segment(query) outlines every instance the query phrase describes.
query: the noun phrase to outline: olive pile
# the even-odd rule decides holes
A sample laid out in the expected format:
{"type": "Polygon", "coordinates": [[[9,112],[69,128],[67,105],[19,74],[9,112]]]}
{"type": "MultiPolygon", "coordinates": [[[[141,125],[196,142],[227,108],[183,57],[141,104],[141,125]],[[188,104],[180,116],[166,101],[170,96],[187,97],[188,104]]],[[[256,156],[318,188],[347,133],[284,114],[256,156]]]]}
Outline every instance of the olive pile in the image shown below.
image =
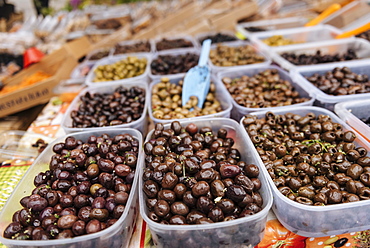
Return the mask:
{"type": "Polygon", "coordinates": [[[157,124],[150,140],[144,144],[145,160],[146,167],[142,176],[144,180],[143,191],[147,197],[146,204],[149,211],[149,218],[155,222],[178,225],[189,224],[204,224],[227,221],[255,214],[262,209],[263,200],[259,192],[262,182],[258,179],[259,169],[255,164],[248,164],[241,160],[240,150],[233,148],[234,140],[228,137],[227,130],[222,128],[215,132],[209,127],[198,128],[195,124],[191,123],[184,127],[177,121],[173,121],[169,129],[165,130],[162,124],[157,124]]]}
{"type": "Polygon", "coordinates": [[[165,50],[178,48],[182,48],[193,47],[193,43],[190,41],[182,38],[176,39],[167,39],[165,38],[157,42],[156,43],[156,50],[159,51],[165,50]]]}
{"type": "Polygon", "coordinates": [[[286,52],[281,54],[282,57],[290,62],[295,65],[310,65],[323,63],[327,63],[343,61],[352,60],[357,59],[357,55],[353,49],[348,49],[345,53],[341,54],[337,53],[333,54],[324,54],[319,50],[317,50],[315,54],[307,54],[303,53],[303,54],[288,53],[286,52]]]}
{"type": "Polygon", "coordinates": [[[257,32],[268,31],[266,29],[258,27],[252,27],[254,26],[250,27],[245,27],[245,31],[246,30],[250,32],[257,32]]]}
{"type": "Polygon", "coordinates": [[[200,43],[203,44],[204,40],[209,39],[211,39],[211,42],[214,43],[219,43],[224,42],[235,41],[237,40],[235,36],[230,35],[221,33],[217,33],[213,35],[210,35],[203,37],[200,39],[199,40],[200,43]]]}
{"type": "Polygon", "coordinates": [[[357,74],[351,71],[349,67],[344,67],[340,68],[336,67],[331,71],[329,71],[322,75],[316,73],[309,77],[306,77],[306,79],[322,91],[330,95],[346,95],[355,94],[366,93],[370,92],[370,80],[366,74],[357,74]]]}
{"type": "Polygon", "coordinates": [[[230,66],[234,66],[245,65],[264,62],[265,58],[257,53],[253,47],[249,45],[236,46],[236,47],[218,44],[216,48],[210,51],[210,59],[215,66],[223,66],[221,67],[230,66]]]}
{"type": "Polygon", "coordinates": [[[370,30],[368,30],[366,31],[361,33],[357,35],[356,36],[356,37],[365,39],[369,41],[370,41],[370,30]]]}
{"type": "Polygon", "coordinates": [[[216,91],[215,85],[211,82],[210,88],[205,101],[202,108],[197,107],[198,101],[197,97],[192,96],[186,105],[182,106],[182,90],[183,80],[181,80],[176,84],[170,82],[168,78],[162,78],[160,82],[152,87],[152,113],[154,118],[167,120],[176,119],[188,118],[205,115],[214,114],[222,111],[222,107],[220,102],[216,98],[215,89],[216,91]]]}
{"type": "Polygon", "coordinates": [[[89,60],[93,61],[101,59],[105,57],[109,56],[110,51],[111,50],[108,49],[104,50],[98,51],[93,54],[89,57],[89,60]]]}
{"type": "Polygon", "coordinates": [[[250,77],[246,75],[232,79],[229,77],[222,78],[222,81],[237,104],[249,108],[261,108],[283,106],[304,102],[310,99],[301,97],[288,80],[283,80],[280,76],[278,70],[274,69],[268,69],[250,77]]]}
{"type": "Polygon", "coordinates": [[[173,55],[159,55],[158,58],[153,60],[151,64],[151,73],[154,75],[166,75],[173,74],[184,73],[191,69],[191,68],[196,66],[198,63],[199,57],[197,54],[189,53],[185,53],[187,54],[173,55]]]}
{"type": "Polygon", "coordinates": [[[115,46],[114,55],[119,54],[129,53],[144,52],[149,52],[151,51],[151,47],[149,41],[139,41],[141,42],[136,42],[138,43],[124,45],[118,44],[115,46]]]}
{"type": "Polygon", "coordinates": [[[262,41],[269,46],[281,46],[295,44],[299,43],[290,39],[286,38],[285,38],[281,35],[276,35],[272,36],[263,40],[262,41]]]}
{"type": "Polygon", "coordinates": [[[76,110],[71,111],[72,127],[81,128],[97,127],[112,126],[130,123],[140,118],[143,114],[145,103],[145,89],[136,86],[128,88],[119,85],[112,94],[106,93],[101,93],[97,92],[93,94],[87,92],[82,96],[80,98],[81,102],[76,110]]]}
{"type": "Polygon", "coordinates": [[[366,118],[361,118],[361,122],[362,120],[366,125],[370,127],[370,117],[366,118]]]}
{"type": "Polygon", "coordinates": [[[365,200],[370,200],[370,159],[367,155],[368,151],[363,147],[358,147],[353,143],[357,136],[351,131],[344,131],[341,125],[332,121],[329,116],[321,114],[317,116],[313,113],[309,113],[304,116],[290,113],[276,115],[271,112],[267,112],[264,118],[258,119],[253,115],[246,115],[243,120],[243,124],[275,185],[281,193],[290,199],[302,204],[320,206],[365,200]]]}
{"type": "Polygon", "coordinates": [[[5,229],[3,234],[5,238],[21,240],[41,240],[69,238],[98,232],[113,225],[123,214],[128,200],[135,173],[139,147],[139,141],[129,134],[119,134],[111,137],[105,133],[100,136],[89,136],[86,141],[76,139],[72,136],[67,137],[64,142],[55,144],[52,149],[54,153],[50,161],[49,170],[39,173],[34,179],[35,188],[31,195],[23,197],[20,201],[23,208],[13,213],[12,222],[5,229]]]}
{"type": "Polygon", "coordinates": [[[94,71],[95,73],[95,77],[92,82],[96,82],[111,81],[118,80],[135,77],[144,74],[147,64],[147,59],[144,57],[139,59],[139,58],[132,56],[128,56],[127,58],[123,59],[112,64],[102,65],[98,66],[94,71]]]}

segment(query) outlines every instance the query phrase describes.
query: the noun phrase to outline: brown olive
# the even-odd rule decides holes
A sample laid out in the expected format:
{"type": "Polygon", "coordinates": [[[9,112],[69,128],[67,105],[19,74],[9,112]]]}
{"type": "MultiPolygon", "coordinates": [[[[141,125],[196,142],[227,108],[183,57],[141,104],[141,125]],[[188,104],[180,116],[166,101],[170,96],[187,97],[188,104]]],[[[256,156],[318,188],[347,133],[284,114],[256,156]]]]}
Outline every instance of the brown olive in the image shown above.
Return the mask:
{"type": "Polygon", "coordinates": [[[174,191],[166,189],[165,189],[158,191],[158,199],[160,200],[164,200],[168,202],[170,204],[172,204],[176,199],[176,195],[174,191]]]}
{"type": "Polygon", "coordinates": [[[73,224],[78,220],[78,217],[74,215],[63,215],[65,216],[61,216],[58,220],[58,222],[57,224],[59,228],[66,229],[72,228],[73,224]]]}
{"type": "Polygon", "coordinates": [[[328,203],[331,204],[340,203],[342,201],[342,197],[343,197],[341,192],[339,191],[341,190],[335,189],[331,189],[330,191],[329,189],[328,196],[328,203]]]}
{"type": "Polygon", "coordinates": [[[164,200],[158,200],[154,207],[154,211],[159,217],[163,217],[169,213],[170,211],[170,207],[168,203],[164,200]]]}
{"type": "Polygon", "coordinates": [[[178,215],[185,216],[189,213],[189,209],[187,205],[185,203],[181,202],[173,202],[175,203],[171,204],[171,213],[175,215],[178,215]]]}
{"type": "Polygon", "coordinates": [[[195,224],[198,220],[204,217],[206,217],[206,215],[205,214],[200,212],[196,210],[192,210],[186,217],[186,219],[187,223],[191,224],[195,224]]]}
{"type": "Polygon", "coordinates": [[[196,197],[198,198],[199,197],[205,195],[209,192],[210,192],[210,188],[209,184],[205,181],[199,181],[193,186],[192,190],[192,194],[196,197]]]}
{"type": "Polygon", "coordinates": [[[357,180],[359,178],[363,171],[363,167],[357,164],[352,164],[347,170],[346,174],[352,178],[352,179],[357,180]]]}
{"type": "Polygon", "coordinates": [[[205,196],[202,196],[198,198],[196,206],[197,206],[197,209],[205,214],[208,214],[210,210],[214,207],[214,204],[212,200],[205,196]]]}

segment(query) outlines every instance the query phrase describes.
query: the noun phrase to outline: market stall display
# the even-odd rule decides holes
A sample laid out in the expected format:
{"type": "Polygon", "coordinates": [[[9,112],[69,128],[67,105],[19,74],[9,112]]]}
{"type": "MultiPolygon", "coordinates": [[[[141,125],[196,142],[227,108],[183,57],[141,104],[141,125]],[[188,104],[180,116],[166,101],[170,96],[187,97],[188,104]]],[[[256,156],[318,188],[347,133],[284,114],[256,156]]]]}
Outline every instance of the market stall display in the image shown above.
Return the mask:
{"type": "MultiPolygon", "coordinates": [[[[350,27],[362,26],[369,6],[357,0],[350,4],[341,3],[341,9],[324,21],[324,25],[304,27],[316,14],[312,9],[325,9],[331,1],[269,1],[217,1],[154,1],[114,5],[89,5],[79,10],[57,12],[52,16],[30,18],[13,35],[0,33],[0,48],[4,47],[3,62],[5,81],[0,84],[0,88],[17,87],[26,74],[28,82],[41,71],[51,76],[42,81],[0,97],[0,117],[38,103],[49,101],[45,110],[29,128],[29,132],[58,139],[88,134],[104,135],[96,145],[92,140],[71,151],[63,151],[61,160],[79,162],[71,158],[95,144],[99,153],[94,161],[101,172],[110,173],[120,186],[113,188],[121,190],[122,176],[132,183],[130,196],[122,191],[112,202],[113,192],[109,191],[110,196],[92,196],[85,202],[96,210],[83,220],[76,220],[74,212],[87,206],[77,206],[84,197],[69,190],[59,194],[59,204],[71,209],[57,208],[58,216],[45,219],[57,224],[48,226],[43,215],[33,201],[45,202],[44,188],[31,189],[33,181],[45,180],[42,175],[34,176],[53,162],[50,144],[56,143],[36,141],[32,146],[34,150],[45,150],[35,162],[10,159],[0,165],[0,204],[10,197],[4,212],[0,213],[1,228],[0,239],[4,244],[18,246],[60,245],[53,238],[67,238],[67,246],[102,245],[146,248],[183,246],[196,247],[284,247],[291,243],[294,247],[360,247],[368,242],[368,161],[366,101],[368,89],[368,66],[370,42],[364,37],[335,39],[350,27]],[[198,64],[201,42],[208,37],[214,43],[209,58],[212,83],[204,106],[198,109],[194,97],[185,105],[181,102],[182,81],[186,71],[198,64]],[[103,133],[117,132],[123,128],[141,135],[131,146],[137,153],[137,171],[130,166],[132,151],[124,151],[103,133]],[[16,47],[22,52],[34,47],[46,54],[44,59],[28,68],[22,68],[16,47]],[[106,221],[105,213],[114,214],[113,206],[132,199],[131,209],[120,207],[119,212],[126,211],[126,218],[106,221]],[[36,228],[21,222],[15,208],[11,214],[9,205],[27,208],[22,213],[31,216],[36,228]],[[22,200],[18,189],[26,184],[29,197],[22,200]],[[364,99],[347,105],[343,102],[353,97],[364,99]],[[110,226],[116,222],[123,224],[113,230],[110,226]],[[334,114],[334,109],[353,130],[334,114]],[[258,119],[267,113],[266,121],[258,119]],[[9,196],[19,180],[18,188],[9,196]]],[[[52,191],[63,185],[58,182],[74,172],[57,170],[50,178],[52,191]]],[[[80,166],[84,175],[104,187],[111,186],[93,176],[96,165],[80,166]]],[[[70,180],[78,188],[80,173],[70,180]]]]}

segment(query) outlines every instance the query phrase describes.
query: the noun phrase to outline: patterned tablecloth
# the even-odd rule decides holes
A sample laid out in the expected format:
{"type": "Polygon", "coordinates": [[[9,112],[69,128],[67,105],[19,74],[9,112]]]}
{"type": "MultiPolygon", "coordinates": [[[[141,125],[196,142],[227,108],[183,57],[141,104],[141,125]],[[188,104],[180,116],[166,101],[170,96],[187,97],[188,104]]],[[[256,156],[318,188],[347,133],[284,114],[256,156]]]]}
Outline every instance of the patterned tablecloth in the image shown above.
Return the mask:
{"type": "MultiPolygon", "coordinates": [[[[327,248],[343,247],[370,248],[370,230],[339,235],[316,238],[309,238],[303,237],[291,232],[281,225],[272,211],[270,211],[265,231],[265,235],[262,241],[256,248],[306,248],[316,248],[320,247],[327,248]],[[340,242],[343,245],[339,246],[340,242]]],[[[70,103],[64,103],[57,97],[53,97],[39,116],[30,126],[27,131],[33,133],[42,134],[54,138],[66,135],[60,125],[63,115],[70,103]]],[[[8,165],[0,166],[0,210],[16,185],[30,166],[32,161],[10,161],[8,165]]],[[[150,232],[146,224],[139,215],[137,219],[130,245],[133,248],[147,248],[152,247],[151,237],[150,232]]],[[[6,247],[0,244],[0,248],[6,247]]]]}

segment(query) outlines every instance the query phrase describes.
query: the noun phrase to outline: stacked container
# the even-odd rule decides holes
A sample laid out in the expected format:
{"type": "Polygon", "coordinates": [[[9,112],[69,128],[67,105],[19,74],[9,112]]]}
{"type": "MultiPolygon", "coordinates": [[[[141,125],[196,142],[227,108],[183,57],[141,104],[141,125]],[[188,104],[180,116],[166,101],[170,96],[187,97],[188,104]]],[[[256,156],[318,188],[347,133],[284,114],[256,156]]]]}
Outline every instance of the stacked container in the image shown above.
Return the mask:
{"type": "MultiPolygon", "coordinates": [[[[61,243],[61,239],[47,240],[20,240],[4,238],[3,233],[7,225],[11,223],[13,214],[17,209],[21,209],[20,200],[25,196],[30,195],[34,188],[33,184],[35,176],[40,172],[48,170],[51,156],[54,154],[52,147],[56,144],[64,141],[69,136],[63,136],[51,142],[43,152],[39,156],[25,174],[12,193],[0,214],[0,242],[8,247],[53,247],[58,248],[77,247],[81,248],[100,247],[108,247],[113,248],[128,247],[138,212],[138,208],[137,203],[138,199],[137,186],[139,167],[143,162],[141,152],[139,149],[138,161],[134,179],[129,197],[124,211],[121,217],[111,226],[101,231],[94,233],[71,238],[65,238],[61,243]]],[[[74,133],[73,137],[85,141],[92,135],[98,136],[105,133],[111,136],[127,133],[131,135],[139,141],[139,147],[142,147],[142,136],[140,132],[136,130],[128,128],[111,128],[84,132],[74,133]]]]}
{"type": "MultiPolygon", "coordinates": [[[[354,231],[365,230],[370,228],[370,216],[368,212],[370,209],[370,201],[368,200],[330,205],[320,206],[311,206],[302,204],[289,199],[280,192],[275,185],[256,150],[253,148],[253,156],[257,156],[258,163],[261,167],[264,175],[269,183],[274,199],[272,208],[278,219],[282,225],[291,231],[299,235],[307,237],[318,237],[342,234],[354,231]]],[[[294,107],[284,109],[274,110],[273,113],[279,115],[289,113],[297,114],[301,116],[311,113],[317,115],[326,115],[330,117],[332,121],[341,124],[345,132],[354,130],[346,124],[333,113],[325,109],[317,107],[294,107]]],[[[368,152],[367,156],[369,156],[370,144],[359,135],[354,141],[355,145],[366,148],[368,152]]],[[[265,117],[266,111],[252,112],[251,115],[256,115],[258,119],[265,117]]],[[[249,136],[245,135],[249,146],[254,146],[249,136]]],[[[243,118],[239,124],[243,127],[243,118]]]]}
{"type": "MultiPolygon", "coordinates": [[[[265,227],[268,213],[272,203],[272,196],[266,179],[261,173],[259,177],[262,186],[260,193],[263,199],[263,209],[259,212],[253,215],[229,221],[208,224],[184,225],[169,225],[157,223],[152,220],[148,217],[149,212],[145,202],[147,197],[143,192],[143,177],[140,175],[139,190],[139,201],[141,216],[148,225],[151,232],[154,243],[157,247],[184,247],[189,244],[193,247],[234,247],[255,246],[261,241],[265,227]]],[[[223,128],[228,131],[228,136],[233,138],[235,143],[233,147],[241,151],[241,160],[258,165],[261,171],[261,164],[257,163],[258,157],[253,152],[253,145],[251,146],[244,137],[242,128],[235,121],[224,118],[209,118],[203,119],[181,121],[181,125],[185,126],[193,122],[198,128],[205,127],[211,127],[213,131],[223,128]]],[[[139,174],[142,175],[146,164],[142,163],[139,174]]],[[[148,142],[154,130],[148,133],[145,143],[148,142]]],[[[171,124],[165,124],[163,128],[168,129],[171,124]]]]}

